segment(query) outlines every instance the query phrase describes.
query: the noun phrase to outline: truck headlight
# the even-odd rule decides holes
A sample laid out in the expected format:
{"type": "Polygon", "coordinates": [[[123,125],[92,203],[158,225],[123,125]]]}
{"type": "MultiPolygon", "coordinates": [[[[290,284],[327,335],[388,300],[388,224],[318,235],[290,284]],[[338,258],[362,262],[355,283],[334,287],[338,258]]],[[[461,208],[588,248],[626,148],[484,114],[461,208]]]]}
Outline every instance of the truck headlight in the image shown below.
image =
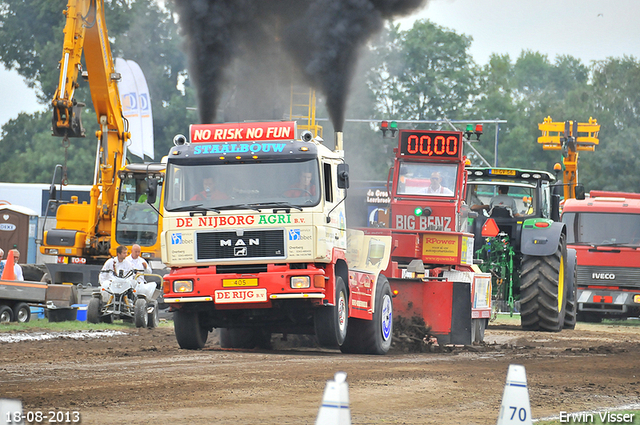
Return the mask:
{"type": "Polygon", "coordinates": [[[310,286],[310,280],[309,276],[297,276],[295,277],[291,277],[291,288],[296,289],[302,289],[309,288],[310,286]]]}
{"type": "Polygon", "coordinates": [[[177,280],[173,282],[173,286],[174,292],[179,293],[193,292],[193,281],[189,280],[177,280]]]}

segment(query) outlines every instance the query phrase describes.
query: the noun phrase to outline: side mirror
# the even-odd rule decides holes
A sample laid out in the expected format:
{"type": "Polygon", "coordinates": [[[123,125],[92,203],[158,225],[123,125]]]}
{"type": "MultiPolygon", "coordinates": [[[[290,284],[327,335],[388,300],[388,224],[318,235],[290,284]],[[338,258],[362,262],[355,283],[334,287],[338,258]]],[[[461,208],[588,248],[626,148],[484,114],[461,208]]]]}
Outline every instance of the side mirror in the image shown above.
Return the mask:
{"type": "Polygon", "coordinates": [[[158,182],[157,178],[148,177],[147,180],[148,185],[147,192],[147,203],[152,205],[156,203],[157,197],[157,192],[158,182]]]}
{"type": "Polygon", "coordinates": [[[49,199],[51,200],[55,200],[56,198],[57,190],[55,184],[51,184],[49,191],[49,199]]]}
{"type": "Polygon", "coordinates": [[[338,164],[337,169],[337,182],[338,188],[342,189],[346,189],[349,188],[349,168],[348,164],[338,164]]]}
{"type": "Polygon", "coordinates": [[[551,220],[555,221],[556,222],[560,220],[560,196],[555,194],[551,195],[551,211],[550,216],[551,220]]]}
{"type": "Polygon", "coordinates": [[[583,185],[581,184],[579,184],[575,186],[575,198],[578,200],[584,200],[585,198],[585,190],[583,185]]]}

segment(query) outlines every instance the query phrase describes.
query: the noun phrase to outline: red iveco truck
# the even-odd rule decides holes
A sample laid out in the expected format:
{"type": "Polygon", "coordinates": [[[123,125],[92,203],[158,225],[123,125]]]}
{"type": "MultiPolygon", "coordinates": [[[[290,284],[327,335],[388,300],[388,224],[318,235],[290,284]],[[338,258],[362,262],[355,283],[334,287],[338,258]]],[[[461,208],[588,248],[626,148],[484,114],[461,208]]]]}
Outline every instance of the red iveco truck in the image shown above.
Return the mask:
{"type": "Polygon", "coordinates": [[[568,246],[577,250],[578,321],[598,322],[607,317],[615,318],[636,317],[640,314],[640,193],[632,193],[601,191],[591,191],[589,198],[582,200],[568,199],[564,206],[562,220],[567,225],[567,238],[568,246]]]}

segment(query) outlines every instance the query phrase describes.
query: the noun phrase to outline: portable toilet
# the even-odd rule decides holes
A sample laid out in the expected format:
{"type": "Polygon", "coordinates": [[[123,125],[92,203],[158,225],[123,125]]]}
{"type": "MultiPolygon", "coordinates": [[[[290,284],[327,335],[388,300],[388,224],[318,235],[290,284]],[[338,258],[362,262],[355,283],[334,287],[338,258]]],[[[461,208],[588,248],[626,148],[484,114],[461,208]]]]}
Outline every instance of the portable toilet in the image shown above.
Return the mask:
{"type": "Polygon", "coordinates": [[[29,208],[15,205],[0,205],[0,247],[5,251],[5,259],[9,250],[15,248],[19,250],[21,255],[20,260],[21,263],[32,264],[36,263],[37,248],[36,243],[38,223],[38,214],[29,208]]]}

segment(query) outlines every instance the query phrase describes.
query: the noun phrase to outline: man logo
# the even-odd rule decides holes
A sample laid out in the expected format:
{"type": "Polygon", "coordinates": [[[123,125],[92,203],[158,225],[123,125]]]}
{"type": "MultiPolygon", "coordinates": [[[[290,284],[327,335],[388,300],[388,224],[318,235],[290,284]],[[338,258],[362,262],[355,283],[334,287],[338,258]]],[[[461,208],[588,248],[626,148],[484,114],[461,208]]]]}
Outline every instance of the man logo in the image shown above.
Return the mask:
{"type": "MultiPolygon", "coordinates": [[[[258,238],[250,238],[249,241],[249,246],[256,246],[260,245],[260,242],[258,238]]],[[[220,242],[220,246],[232,246],[232,240],[230,239],[226,239],[228,240],[221,239],[220,242]]],[[[238,239],[234,245],[237,247],[240,246],[246,246],[246,244],[243,239],[238,239]]]]}
{"type": "Polygon", "coordinates": [[[182,234],[180,233],[173,233],[171,236],[171,241],[172,245],[175,244],[182,244],[182,234]]]}
{"type": "Polygon", "coordinates": [[[247,256],[247,247],[245,246],[236,246],[238,247],[234,247],[234,256],[247,256]]]}

